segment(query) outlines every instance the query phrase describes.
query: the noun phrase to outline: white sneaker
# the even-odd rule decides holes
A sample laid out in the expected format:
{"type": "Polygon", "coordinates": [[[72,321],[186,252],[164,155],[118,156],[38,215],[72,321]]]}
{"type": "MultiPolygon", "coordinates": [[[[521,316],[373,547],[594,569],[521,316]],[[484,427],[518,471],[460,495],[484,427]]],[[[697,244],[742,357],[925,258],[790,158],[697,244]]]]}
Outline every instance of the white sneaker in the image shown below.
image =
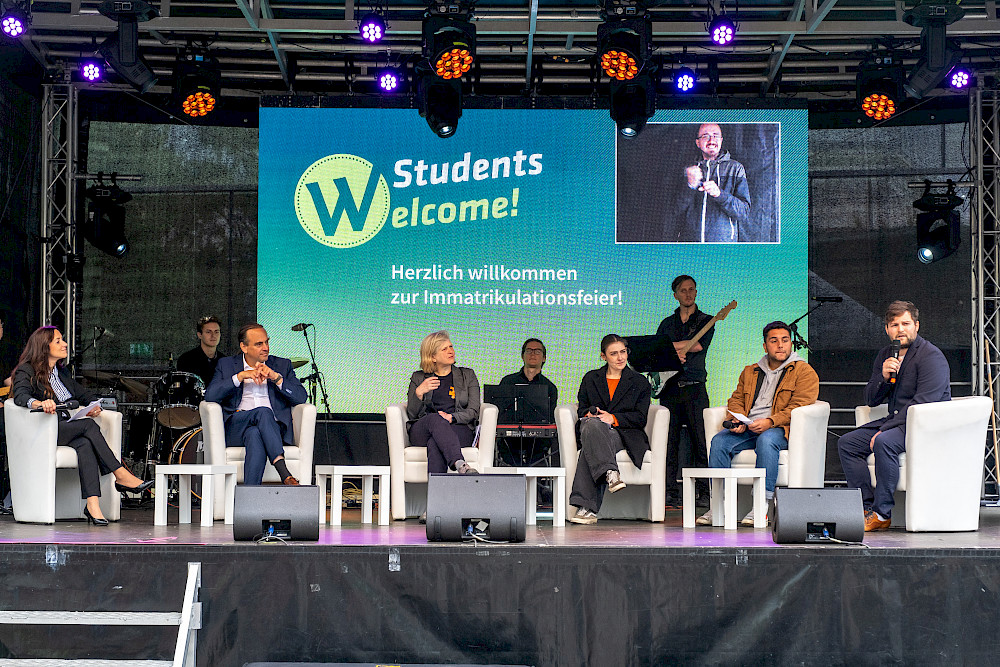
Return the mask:
{"type": "Polygon", "coordinates": [[[574,515],[568,519],[572,523],[586,525],[591,525],[596,523],[598,519],[597,514],[587,509],[580,507],[574,515]]]}
{"type": "Polygon", "coordinates": [[[695,520],[696,525],[712,525],[713,521],[712,513],[711,509],[695,520]]]}
{"type": "Polygon", "coordinates": [[[753,527],[755,521],[754,512],[752,508],[743,518],[740,522],[740,525],[745,526],[753,527]]]}

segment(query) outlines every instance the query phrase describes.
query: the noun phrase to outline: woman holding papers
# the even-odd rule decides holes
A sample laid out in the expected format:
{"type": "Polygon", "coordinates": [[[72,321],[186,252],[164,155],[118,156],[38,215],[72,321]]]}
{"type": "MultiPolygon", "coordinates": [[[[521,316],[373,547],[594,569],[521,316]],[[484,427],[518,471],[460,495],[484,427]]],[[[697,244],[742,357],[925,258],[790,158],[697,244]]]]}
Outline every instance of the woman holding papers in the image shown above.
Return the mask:
{"type": "MultiPolygon", "coordinates": [[[[13,375],[13,400],[16,405],[55,415],[58,405],[74,400],[85,406],[97,399],[97,395],[79,385],[65,368],[64,362],[68,354],[68,345],[56,327],[46,326],[35,330],[29,338],[13,375]]],[[[110,449],[97,424],[93,419],[84,418],[70,421],[68,414],[64,409],[59,415],[57,445],[76,449],[82,496],[86,501],[85,515],[89,523],[101,526],[109,525],[99,506],[101,474],[114,474],[118,490],[140,492],[152,486],[153,481],[143,482],[126,469],[110,449]]],[[[95,405],[85,416],[94,417],[100,414],[101,408],[95,405]]]]}

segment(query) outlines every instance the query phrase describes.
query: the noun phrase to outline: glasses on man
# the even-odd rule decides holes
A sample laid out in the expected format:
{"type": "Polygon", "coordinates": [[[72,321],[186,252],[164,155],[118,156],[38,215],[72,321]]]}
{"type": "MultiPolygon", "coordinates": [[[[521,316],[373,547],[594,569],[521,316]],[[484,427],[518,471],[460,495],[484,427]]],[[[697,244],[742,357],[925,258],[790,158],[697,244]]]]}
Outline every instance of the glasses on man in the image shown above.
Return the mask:
{"type": "Polygon", "coordinates": [[[526,348],[525,351],[526,354],[544,354],[544,351],[540,348],[526,348]]]}
{"type": "Polygon", "coordinates": [[[712,133],[703,133],[705,134],[698,135],[698,139],[703,141],[711,139],[722,140],[722,134],[712,133]]]}

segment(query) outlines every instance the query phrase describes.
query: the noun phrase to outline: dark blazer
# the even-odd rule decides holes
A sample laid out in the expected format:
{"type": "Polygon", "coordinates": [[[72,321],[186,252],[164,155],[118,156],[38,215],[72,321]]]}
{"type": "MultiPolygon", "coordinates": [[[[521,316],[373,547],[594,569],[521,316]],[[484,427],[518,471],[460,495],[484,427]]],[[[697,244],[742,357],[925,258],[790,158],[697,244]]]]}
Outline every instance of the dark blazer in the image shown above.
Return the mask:
{"type": "MultiPolygon", "coordinates": [[[[623,369],[621,378],[615,392],[613,400],[610,398],[606,375],[607,365],[600,368],[590,371],[583,377],[578,394],[578,416],[583,417],[591,407],[598,407],[614,415],[618,422],[616,429],[620,435],[630,458],[637,468],[641,467],[645,452],[650,448],[645,430],[651,399],[651,388],[647,379],[627,366],[623,369]]],[[[577,426],[579,436],[579,422],[577,426]]]]}
{"type": "MultiPolygon", "coordinates": [[[[296,405],[305,403],[308,397],[305,389],[295,375],[289,359],[269,355],[265,363],[270,368],[282,376],[283,380],[280,389],[275,383],[268,381],[268,396],[276,419],[281,426],[283,442],[287,445],[294,445],[291,408],[296,405]]],[[[221,404],[226,422],[235,413],[243,397],[243,384],[234,385],[233,376],[244,370],[244,360],[242,352],[235,355],[221,358],[219,362],[214,376],[206,391],[205,400],[221,404]]],[[[240,446],[238,441],[229,442],[230,435],[227,429],[227,446],[240,446]]]]}
{"type": "Polygon", "coordinates": [[[870,423],[879,425],[879,431],[885,431],[899,426],[905,433],[906,411],[911,405],[951,400],[950,385],[950,371],[948,363],[942,352],[930,342],[917,335],[903,358],[895,385],[884,381],[882,375],[882,365],[891,354],[891,347],[887,346],[880,351],[875,360],[872,375],[865,389],[866,404],[873,407],[884,403],[888,404],[889,416],[870,423]]]}
{"type": "MultiPolygon", "coordinates": [[[[465,367],[453,366],[452,370],[456,396],[455,395],[456,407],[453,416],[454,423],[465,424],[474,431],[479,418],[481,409],[481,398],[480,385],[477,377],[473,370],[465,367]]],[[[434,374],[418,370],[411,375],[407,395],[407,406],[408,426],[433,410],[432,403],[432,392],[426,393],[422,399],[417,398],[415,390],[424,380],[434,374]]]]}
{"type": "MultiPolygon", "coordinates": [[[[32,399],[43,401],[49,398],[58,401],[54,397],[46,396],[41,386],[35,382],[35,372],[29,363],[23,363],[16,368],[13,375],[12,388],[13,401],[18,406],[27,407],[32,399]]],[[[97,394],[76,382],[65,367],[57,366],[59,379],[71,394],[72,398],[78,400],[83,407],[98,398],[97,394]]]]}

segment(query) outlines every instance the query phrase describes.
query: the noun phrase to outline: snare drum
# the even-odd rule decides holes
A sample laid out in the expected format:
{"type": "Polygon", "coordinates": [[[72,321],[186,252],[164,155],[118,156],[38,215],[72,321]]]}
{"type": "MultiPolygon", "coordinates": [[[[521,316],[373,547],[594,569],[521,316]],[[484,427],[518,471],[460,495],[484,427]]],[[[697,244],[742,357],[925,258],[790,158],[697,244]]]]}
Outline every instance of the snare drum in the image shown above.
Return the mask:
{"type": "Polygon", "coordinates": [[[200,424],[200,416],[197,405],[202,401],[204,393],[204,384],[200,377],[191,373],[177,372],[168,372],[158,379],[153,388],[153,404],[156,410],[157,422],[170,429],[189,429],[200,424]]]}

